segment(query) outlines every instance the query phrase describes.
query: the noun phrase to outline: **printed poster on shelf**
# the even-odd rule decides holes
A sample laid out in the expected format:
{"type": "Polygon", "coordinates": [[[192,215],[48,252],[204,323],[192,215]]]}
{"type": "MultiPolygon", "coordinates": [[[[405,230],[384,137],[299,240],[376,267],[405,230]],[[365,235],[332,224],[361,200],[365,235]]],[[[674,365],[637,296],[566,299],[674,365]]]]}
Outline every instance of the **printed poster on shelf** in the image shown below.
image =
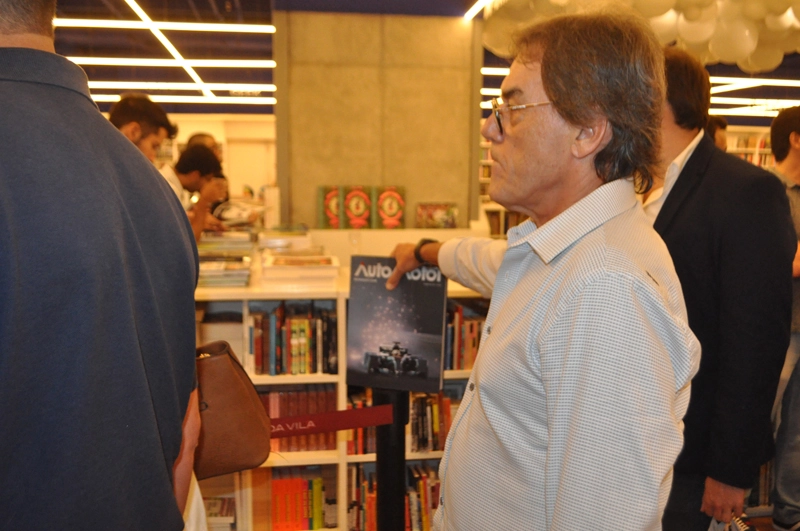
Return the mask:
{"type": "Polygon", "coordinates": [[[446,279],[437,267],[423,266],[405,275],[394,290],[387,290],[384,285],[395,265],[395,259],[385,257],[353,256],[351,264],[350,292],[347,325],[347,384],[360,386],[407,391],[435,393],[441,389],[443,373],[443,355],[446,308],[446,279]]]}

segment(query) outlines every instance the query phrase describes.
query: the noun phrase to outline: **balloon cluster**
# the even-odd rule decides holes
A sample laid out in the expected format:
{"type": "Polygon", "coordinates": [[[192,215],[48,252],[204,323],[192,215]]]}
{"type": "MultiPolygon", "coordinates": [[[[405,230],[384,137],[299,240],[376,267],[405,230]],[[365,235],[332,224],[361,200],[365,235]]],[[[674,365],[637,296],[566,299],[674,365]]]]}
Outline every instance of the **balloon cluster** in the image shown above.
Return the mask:
{"type": "MultiPolygon", "coordinates": [[[[705,64],[718,63],[736,64],[745,73],[769,72],[781,64],[784,54],[797,52],[800,45],[800,23],[794,13],[800,14],[800,0],[623,0],[614,3],[628,5],[650,20],[652,27],[662,44],[675,43],[695,54],[705,64]]],[[[579,11],[598,4],[597,0],[495,0],[485,9],[484,46],[497,55],[508,56],[511,32],[520,27],[540,16],[579,11]]]]}

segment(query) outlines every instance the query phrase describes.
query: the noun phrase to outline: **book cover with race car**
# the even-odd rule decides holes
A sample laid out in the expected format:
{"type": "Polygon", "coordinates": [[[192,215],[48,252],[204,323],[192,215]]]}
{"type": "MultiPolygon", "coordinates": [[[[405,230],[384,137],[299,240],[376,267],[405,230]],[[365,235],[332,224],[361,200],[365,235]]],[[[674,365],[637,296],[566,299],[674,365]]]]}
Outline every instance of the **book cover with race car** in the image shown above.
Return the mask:
{"type": "Polygon", "coordinates": [[[446,311],[446,279],[436,266],[423,266],[405,275],[394,290],[386,290],[385,283],[395,265],[395,260],[387,257],[353,256],[351,264],[347,335],[347,384],[367,387],[435,393],[441,389],[443,370],[443,335],[446,311]]]}

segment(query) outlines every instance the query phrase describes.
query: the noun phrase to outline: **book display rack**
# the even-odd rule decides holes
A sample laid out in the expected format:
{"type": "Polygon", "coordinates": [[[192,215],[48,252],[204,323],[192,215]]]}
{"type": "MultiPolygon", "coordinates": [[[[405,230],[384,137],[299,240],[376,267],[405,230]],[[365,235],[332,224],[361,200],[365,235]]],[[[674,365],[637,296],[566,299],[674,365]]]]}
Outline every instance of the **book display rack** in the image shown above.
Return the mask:
{"type": "MultiPolygon", "coordinates": [[[[273,418],[365,406],[371,403],[371,390],[367,388],[348,388],[346,381],[346,353],[347,311],[349,292],[349,270],[342,267],[335,282],[300,284],[263,284],[255,277],[248,286],[198,287],[196,294],[198,309],[198,343],[222,338],[230,342],[260,393],[264,404],[273,418]]],[[[200,481],[204,498],[228,498],[234,500],[223,506],[236,508],[231,530],[248,531],[324,529],[366,529],[368,494],[378,488],[362,470],[374,470],[376,455],[373,428],[272,440],[272,452],[267,462],[257,469],[200,481]],[[274,505],[275,499],[301,500],[294,505],[274,505]],[[353,498],[354,480],[364,497],[353,498]],[[361,476],[354,473],[361,466],[361,476]]],[[[459,370],[444,369],[445,393],[439,394],[412,393],[410,403],[411,418],[406,433],[406,459],[411,470],[426,473],[437,468],[446,431],[460,399],[459,386],[469,375],[464,354],[454,354],[454,343],[466,352],[479,338],[470,335],[468,322],[479,319],[481,304],[470,302],[477,294],[450,281],[447,295],[459,298],[449,302],[448,328],[450,360],[460,360],[459,370]],[[463,320],[454,325],[465,330],[456,335],[452,318],[457,315],[463,320]]],[[[223,502],[214,501],[214,508],[223,502]]]]}

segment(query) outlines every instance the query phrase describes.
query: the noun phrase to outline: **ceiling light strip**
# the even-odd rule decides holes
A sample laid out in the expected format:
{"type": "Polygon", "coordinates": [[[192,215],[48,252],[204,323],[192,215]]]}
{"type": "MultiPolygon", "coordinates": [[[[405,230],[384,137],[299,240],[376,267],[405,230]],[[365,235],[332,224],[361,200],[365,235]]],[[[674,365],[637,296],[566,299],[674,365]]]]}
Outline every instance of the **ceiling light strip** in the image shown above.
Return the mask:
{"type": "Polygon", "coordinates": [[[205,23],[170,22],[159,22],[153,21],[149,23],[142,21],[85,19],[55,18],[53,22],[55,27],[76,28],[127,29],[149,30],[153,28],[170,31],[195,31],[241,33],[268,34],[275,33],[275,26],[269,25],[243,24],[205,23]]]}
{"type": "MultiPolygon", "coordinates": [[[[212,97],[202,96],[182,96],[160,95],[150,95],[151,100],[158,103],[176,103],[199,104],[237,104],[260,105],[275,105],[277,101],[275,97],[239,97],[217,96],[212,97]]],[[[97,102],[115,102],[120,99],[120,95],[108,94],[92,94],[92,99],[97,102]]]]}
{"type": "Polygon", "coordinates": [[[477,0],[473,6],[464,14],[464,19],[468,21],[471,20],[493,0],[477,0]]]}
{"type": "Polygon", "coordinates": [[[761,82],[755,81],[757,82],[746,82],[734,83],[719,85],[711,87],[711,94],[717,94],[726,92],[730,92],[763,86],[761,82]]]}
{"type": "MultiPolygon", "coordinates": [[[[150,26],[150,30],[153,34],[177,61],[181,62],[182,66],[192,80],[202,85],[203,81],[190,65],[185,64],[183,56],[180,53],[159,29],[152,25],[152,21],[149,16],[138,4],[135,0],[125,0],[126,2],[142,20],[150,26]]],[[[206,89],[202,89],[203,94],[207,97],[212,98],[216,97],[211,90],[206,89]]]]}
{"type": "Polygon", "coordinates": [[[498,97],[502,95],[501,89],[499,88],[487,88],[483,87],[485,88],[481,88],[480,93],[483,96],[487,96],[498,97]]]}
{"type": "Polygon", "coordinates": [[[507,76],[510,70],[509,68],[487,67],[481,67],[481,74],[485,76],[507,76]]]}
{"type": "Polygon", "coordinates": [[[184,59],[180,61],[173,59],[124,58],[80,57],[66,57],[70,60],[79,65],[93,66],[132,66],[155,67],[182,67],[187,66],[204,68],[209,67],[232,68],[275,68],[276,64],[274,60],[250,60],[216,59],[184,59]]]}
{"type": "Polygon", "coordinates": [[[206,89],[214,91],[268,92],[275,92],[277,87],[273,84],[220,83],[191,83],[169,82],[149,82],[127,81],[93,81],[89,80],[89,89],[114,90],[200,90],[206,89]]]}

